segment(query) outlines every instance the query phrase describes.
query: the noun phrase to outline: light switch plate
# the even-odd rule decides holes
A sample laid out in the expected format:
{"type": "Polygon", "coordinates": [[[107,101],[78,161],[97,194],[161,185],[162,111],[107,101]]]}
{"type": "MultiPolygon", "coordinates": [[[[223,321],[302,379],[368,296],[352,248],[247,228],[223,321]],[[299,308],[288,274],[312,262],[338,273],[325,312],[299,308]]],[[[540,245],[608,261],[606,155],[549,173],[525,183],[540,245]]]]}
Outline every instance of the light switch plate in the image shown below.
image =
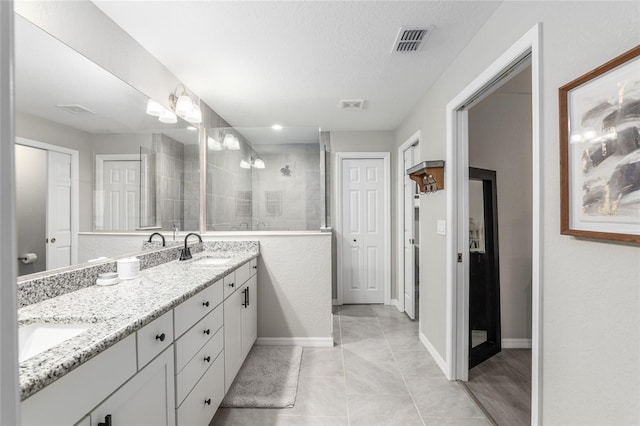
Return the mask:
{"type": "Polygon", "coordinates": [[[446,235],[446,221],[444,220],[437,220],[437,234],[442,235],[446,235]]]}

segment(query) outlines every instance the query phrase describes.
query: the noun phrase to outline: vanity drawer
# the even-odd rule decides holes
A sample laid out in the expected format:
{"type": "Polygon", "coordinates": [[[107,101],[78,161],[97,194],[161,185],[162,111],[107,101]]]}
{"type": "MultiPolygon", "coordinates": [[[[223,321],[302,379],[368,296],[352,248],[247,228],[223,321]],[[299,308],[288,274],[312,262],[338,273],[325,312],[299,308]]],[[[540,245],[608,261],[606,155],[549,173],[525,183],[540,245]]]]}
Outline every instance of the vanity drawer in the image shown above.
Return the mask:
{"type": "Polygon", "coordinates": [[[177,375],[176,386],[176,398],[178,407],[189,393],[194,386],[216,359],[223,349],[224,345],[224,337],[223,328],[219,328],[215,336],[211,338],[207,344],[199,351],[177,375]]]}
{"type": "Polygon", "coordinates": [[[250,269],[250,276],[252,276],[256,274],[257,272],[257,258],[255,258],[249,261],[250,269]]]}
{"type": "Polygon", "coordinates": [[[223,301],[223,280],[220,280],[193,296],[179,305],[174,309],[175,323],[175,334],[176,338],[180,336],[190,328],[205,315],[210,312],[223,301]]]}
{"type": "Polygon", "coordinates": [[[251,275],[251,267],[250,262],[248,262],[238,268],[235,272],[236,280],[238,285],[236,286],[238,287],[242,286],[249,278],[251,275]]]}
{"type": "Polygon", "coordinates": [[[223,325],[223,305],[221,304],[185,333],[176,343],[176,372],[180,372],[200,349],[212,338],[223,325]]]}
{"type": "Polygon", "coordinates": [[[224,397],[224,352],[221,352],[212,365],[181,405],[177,408],[177,424],[183,426],[207,426],[213,418],[218,407],[224,397]]]}
{"type": "Polygon", "coordinates": [[[235,292],[236,289],[240,287],[240,286],[236,281],[236,271],[234,271],[229,274],[223,278],[224,295],[224,299],[225,299],[235,292]]]}
{"type": "Polygon", "coordinates": [[[137,349],[138,371],[165,349],[173,342],[173,310],[169,311],[137,331],[137,349]]]}

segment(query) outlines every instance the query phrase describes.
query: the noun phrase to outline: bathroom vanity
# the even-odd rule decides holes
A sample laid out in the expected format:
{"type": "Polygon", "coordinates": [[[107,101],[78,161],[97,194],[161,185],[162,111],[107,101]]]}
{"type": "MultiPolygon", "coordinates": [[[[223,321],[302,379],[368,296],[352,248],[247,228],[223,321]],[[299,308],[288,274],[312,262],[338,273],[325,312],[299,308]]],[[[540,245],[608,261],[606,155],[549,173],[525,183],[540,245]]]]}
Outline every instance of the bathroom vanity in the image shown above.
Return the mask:
{"type": "MultiPolygon", "coordinates": [[[[257,260],[259,249],[258,242],[204,243],[204,250],[187,261],[174,260],[141,270],[141,277],[111,286],[92,285],[21,307],[18,312],[19,330],[32,330],[36,354],[21,347],[20,377],[22,425],[84,425],[88,426],[131,425],[208,425],[257,337],[257,260]],[[51,341],[45,343],[36,333],[42,327],[51,341]]],[[[157,251],[170,257],[175,248],[157,251]]],[[[60,286],[64,286],[64,277],[60,277],[60,286]]]]}

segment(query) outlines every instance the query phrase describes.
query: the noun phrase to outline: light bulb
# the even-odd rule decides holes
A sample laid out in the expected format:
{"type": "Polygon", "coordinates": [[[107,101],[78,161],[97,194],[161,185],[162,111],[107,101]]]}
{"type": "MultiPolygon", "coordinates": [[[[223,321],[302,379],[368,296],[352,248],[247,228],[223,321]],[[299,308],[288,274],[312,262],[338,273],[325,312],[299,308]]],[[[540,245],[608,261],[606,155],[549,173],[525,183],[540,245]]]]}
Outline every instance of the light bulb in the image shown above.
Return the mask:
{"type": "Polygon", "coordinates": [[[278,124],[274,124],[272,127],[273,130],[282,130],[283,128],[283,126],[278,124]]]}
{"type": "Polygon", "coordinates": [[[263,160],[259,158],[256,158],[253,163],[253,167],[257,169],[263,169],[265,168],[265,164],[263,160]]]}
{"type": "Polygon", "coordinates": [[[207,145],[209,150],[216,151],[221,151],[222,149],[222,144],[217,140],[210,136],[207,139],[207,145]]]}
{"type": "Polygon", "coordinates": [[[246,169],[250,169],[251,168],[251,164],[245,160],[244,159],[240,161],[240,168],[246,169]]]}
{"type": "Polygon", "coordinates": [[[167,109],[164,109],[160,115],[159,117],[159,121],[165,123],[169,124],[173,124],[177,123],[177,119],[176,114],[171,111],[167,109]]]}
{"type": "Polygon", "coordinates": [[[190,97],[186,95],[181,95],[177,100],[175,108],[175,113],[183,117],[190,113],[191,113],[194,105],[190,97]]]}
{"type": "Polygon", "coordinates": [[[160,116],[164,109],[164,107],[157,102],[151,99],[149,99],[147,104],[146,111],[147,114],[153,116],[160,116]]]}

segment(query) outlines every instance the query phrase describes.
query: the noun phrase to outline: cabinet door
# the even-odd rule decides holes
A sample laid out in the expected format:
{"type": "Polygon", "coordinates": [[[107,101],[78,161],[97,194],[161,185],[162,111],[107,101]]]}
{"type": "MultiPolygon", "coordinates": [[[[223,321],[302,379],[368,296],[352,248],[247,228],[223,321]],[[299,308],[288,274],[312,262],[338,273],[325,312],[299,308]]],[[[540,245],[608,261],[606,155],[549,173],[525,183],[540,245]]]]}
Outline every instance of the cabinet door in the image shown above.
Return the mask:
{"type": "Polygon", "coordinates": [[[146,426],[175,425],[174,368],[174,361],[173,344],[139,372],[91,413],[91,426],[96,426],[100,423],[104,423],[106,416],[111,415],[111,426],[123,426],[127,425],[146,426]]]}
{"type": "Polygon", "coordinates": [[[239,289],[224,301],[224,334],[225,390],[226,394],[243,361],[242,352],[242,313],[244,297],[244,293],[239,289]]]}
{"type": "Polygon", "coordinates": [[[242,308],[242,359],[245,359],[254,343],[257,337],[257,279],[255,275],[250,278],[242,292],[243,300],[246,296],[247,303],[242,308]]]}

